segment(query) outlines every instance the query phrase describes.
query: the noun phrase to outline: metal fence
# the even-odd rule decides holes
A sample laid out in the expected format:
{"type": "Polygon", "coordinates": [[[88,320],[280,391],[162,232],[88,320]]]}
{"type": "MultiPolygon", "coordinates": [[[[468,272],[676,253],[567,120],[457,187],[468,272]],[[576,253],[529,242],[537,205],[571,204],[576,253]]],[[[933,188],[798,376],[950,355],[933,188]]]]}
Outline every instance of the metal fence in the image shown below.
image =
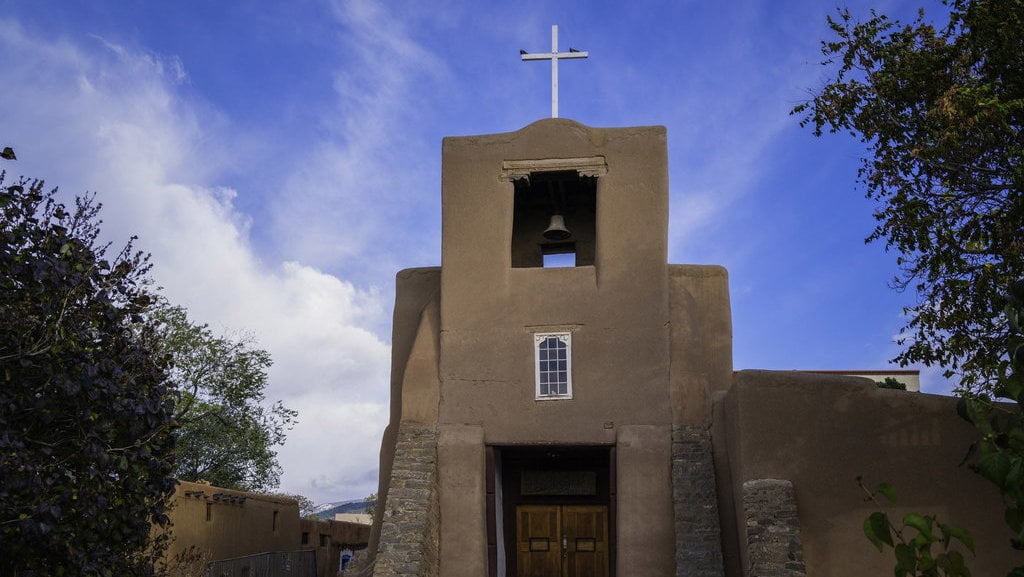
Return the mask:
{"type": "Polygon", "coordinates": [[[317,577],[315,551],[311,550],[285,552],[273,552],[215,561],[208,563],[206,573],[206,577],[317,577]]]}

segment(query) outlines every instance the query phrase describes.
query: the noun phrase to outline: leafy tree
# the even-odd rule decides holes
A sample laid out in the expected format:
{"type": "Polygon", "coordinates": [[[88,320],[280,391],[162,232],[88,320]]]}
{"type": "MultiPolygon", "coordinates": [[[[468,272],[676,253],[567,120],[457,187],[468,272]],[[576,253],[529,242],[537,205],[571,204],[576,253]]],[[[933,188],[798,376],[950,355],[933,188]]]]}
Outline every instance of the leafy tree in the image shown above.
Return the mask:
{"type": "Polygon", "coordinates": [[[903,390],[907,390],[906,385],[898,380],[892,377],[887,377],[882,381],[875,381],[878,388],[890,389],[903,390]]]}
{"type": "MultiPolygon", "coordinates": [[[[844,9],[828,23],[835,37],[821,45],[834,77],[811,100],[793,109],[816,133],[847,132],[861,139],[868,149],[858,174],[869,198],[875,199],[877,225],[867,241],[881,240],[898,253],[900,272],[893,285],[917,292],[917,304],[906,309],[909,320],[899,342],[906,347],[895,361],[943,366],[948,377],[959,376],[960,414],[978,429],[981,439],[973,445],[966,464],[1001,488],[1007,503],[1006,519],[1018,548],[1024,536],[1024,426],[1019,410],[1024,404],[1019,336],[1010,336],[1019,327],[1021,283],[1015,284],[1005,316],[1000,314],[1001,292],[1024,272],[1024,8],[1023,0],[944,0],[948,22],[939,29],[926,21],[922,10],[909,25],[872,12],[869,19],[859,23],[844,9]],[[994,403],[993,398],[1007,398],[1019,404],[1016,408],[994,403]]],[[[918,531],[912,539],[900,539],[895,526],[877,512],[865,522],[865,533],[877,546],[893,546],[897,557],[896,575],[970,575],[949,543],[963,534],[928,517],[908,515],[903,528],[918,531]],[[933,556],[930,546],[941,545],[933,556]]],[[[1024,577],[1024,566],[1010,572],[1013,577],[1024,577]]]]}
{"type": "Polygon", "coordinates": [[[876,227],[867,241],[884,240],[887,248],[898,251],[901,270],[893,285],[917,292],[917,304],[906,308],[909,320],[898,341],[906,348],[894,359],[904,365],[914,362],[945,367],[948,377],[956,375],[963,391],[989,391],[1009,369],[1002,352],[1008,325],[990,306],[1024,268],[1024,0],[945,0],[949,22],[939,29],[926,21],[923,11],[908,25],[871,11],[871,18],[858,23],[846,9],[828,21],[835,38],[822,42],[822,51],[834,76],[813,98],[792,110],[820,136],[823,132],[849,132],[868,146],[858,174],[868,197],[876,200],[876,227]]]}
{"type": "Polygon", "coordinates": [[[190,322],[185,309],[160,300],[152,316],[161,323],[158,338],[160,352],[170,357],[169,379],[179,396],[175,412],[178,428],[176,476],[182,480],[205,481],[217,486],[245,491],[266,492],[278,487],[281,470],[273,447],[285,441],[286,431],[295,423],[296,411],[287,408],[279,401],[268,408],[263,405],[268,369],[272,363],[269,353],[254,346],[249,337],[233,338],[215,335],[207,325],[197,325],[190,322]]]}
{"type": "Polygon", "coordinates": [[[297,503],[300,517],[307,519],[318,519],[319,517],[314,512],[316,505],[309,497],[301,494],[294,494],[278,492],[276,493],[270,493],[270,495],[280,497],[285,497],[290,499],[294,499],[297,503]]]}
{"type": "Polygon", "coordinates": [[[98,242],[100,206],[90,197],[78,198],[70,210],[54,199],[54,191],[44,193],[42,181],[3,186],[4,174],[0,176],[0,462],[0,576],[27,569],[41,575],[140,575],[152,572],[152,560],[162,551],[162,537],[151,541],[151,526],[166,525],[165,500],[173,491],[173,401],[161,360],[153,354],[154,326],[144,315],[152,301],[146,285],[147,257],[133,250],[130,242],[111,258],[107,255],[109,246],[98,242]]]}

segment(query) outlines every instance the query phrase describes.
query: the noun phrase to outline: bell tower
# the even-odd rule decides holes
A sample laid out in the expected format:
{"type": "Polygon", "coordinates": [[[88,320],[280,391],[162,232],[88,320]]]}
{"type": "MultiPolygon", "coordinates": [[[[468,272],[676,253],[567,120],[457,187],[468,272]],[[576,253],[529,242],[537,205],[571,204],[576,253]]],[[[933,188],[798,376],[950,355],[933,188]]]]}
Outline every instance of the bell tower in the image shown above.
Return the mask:
{"type": "MultiPolygon", "coordinates": [[[[663,127],[595,128],[553,117],[511,133],[445,138],[442,149],[442,266],[399,272],[394,323],[391,421],[382,448],[380,496],[385,504],[371,546],[379,548],[377,569],[410,565],[404,550],[445,577],[544,575],[675,575],[678,501],[694,499],[676,493],[672,454],[682,431],[701,431],[710,419],[710,396],[731,379],[731,340],[726,276],[722,268],[667,264],[668,184],[666,133],[663,127]]],[[[709,443],[702,465],[713,478],[709,443]]],[[[717,528],[717,509],[705,507],[710,524],[717,528]]],[[[717,539],[691,534],[687,538],[717,543],[717,539]]]]}
{"type": "Polygon", "coordinates": [[[495,443],[547,442],[590,443],[607,441],[604,423],[624,419],[639,422],[671,421],[668,392],[667,172],[664,128],[591,129],[568,119],[541,120],[513,134],[444,139],[442,164],[441,376],[443,397],[440,409],[442,422],[480,421],[495,443]],[[547,404],[539,388],[534,335],[567,334],[573,386],[571,399],[562,397],[547,404]],[[568,255],[570,266],[545,266],[548,258],[568,255]]]}

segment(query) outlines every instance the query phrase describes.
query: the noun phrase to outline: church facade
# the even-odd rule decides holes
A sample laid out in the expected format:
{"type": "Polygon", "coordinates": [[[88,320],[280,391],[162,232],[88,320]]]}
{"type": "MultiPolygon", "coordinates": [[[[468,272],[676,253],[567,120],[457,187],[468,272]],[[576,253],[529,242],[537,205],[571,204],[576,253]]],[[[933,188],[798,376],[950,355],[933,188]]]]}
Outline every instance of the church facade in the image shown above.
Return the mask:
{"type": "Polygon", "coordinates": [[[861,535],[861,523],[870,510],[852,479],[857,475],[907,486],[916,496],[900,505],[934,505],[961,524],[1002,514],[995,490],[956,465],[970,441],[970,428],[957,422],[948,399],[897,391],[880,391],[865,379],[785,372],[733,371],[728,277],[721,266],[667,264],[668,180],[666,131],[663,127],[591,128],[566,119],[547,119],[511,133],[444,139],[442,158],[442,266],[400,271],[394,312],[391,421],[382,444],[379,494],[368,572],[380,576],[549,577],[779,575],[862,575],[865,568],[892,569],[861,535]],[[920,466],[944,461],[950,470],[923,483],[920,466]],[[950,498],[949,491],[970,490],[969,502],[950,498]]]}

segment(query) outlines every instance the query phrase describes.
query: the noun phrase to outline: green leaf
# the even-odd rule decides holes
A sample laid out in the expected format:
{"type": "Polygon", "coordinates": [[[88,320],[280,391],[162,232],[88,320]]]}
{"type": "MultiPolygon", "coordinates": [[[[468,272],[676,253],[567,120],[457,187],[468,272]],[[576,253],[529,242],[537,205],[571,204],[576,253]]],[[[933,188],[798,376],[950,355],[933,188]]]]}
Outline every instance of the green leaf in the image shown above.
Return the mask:
{"type": "Polygon", "coordinates": [[[936,540],[932,534],[933,518],[914,513],[908,513],[903,519],[904,525],[915,529],[926,539],[930,542],[936,540]]]}
{"type": "Polygon", "coordinates": [[[937,564],[944,572],[947,577],[970,577],[971,574],[965,563],[963,556],[958,551],[952,550],[940,556],[937,564]]]}
{"type": "Polygon", "coordinates": [[[937,559],[933,558],[930,553],[930,548],[926,547],[922,548],[918,547],[917,550],[917,571],[924,575],[935,575],[937,574],[936,570],[938,565],[937,559]]]}
{"type": "Polygon", "coordinates": [[[920,531],[909,543],[913,548],[919,551],[927,551],[935,540],[931,535],[920,531]]]}
{"type": "Polygon", "coordinates": [[[1018,345],[1011,350],[1010,357],[1014,370],[1019,371],[1024,370],[1024,343],[1018,345]]]}
{"type": "Polygon", "coordinates": [[[1000,392],[999,396],[1003,398],[1011,399],[1019,404],[1024,403],[1024,373],[1017,372],[1007,377],[1000,382],[1000,392]]]}
{"type": "Polygon", "coordinates": [[[963,397],[957,398],[956,407],[956,411],[959,417],[966,421],[970,422],[971,420],[967,407],[967,399],[963,397]]]}
{"type": "Polygon", "coordinates": [[[895,546],[895,555],[897,560],[897,564],[895,568],[895,573],[897,577],[902,577],[906,575],[915,575],[917,570],[917,563],[918,559],[916,550],[908,544],[900,543],[895,546]]]}
{"type": "MultiPolygon", "coordinates": [[[[1022,461],[1020,456],[1008,457],[1010,465],[1005,478],[1005,486],[1007,490],[1012,490],[1015,488],[1019,488],[1024,480],[1024,461],[1022,461]]],[[[1001,447],[1006,451],[1010,451],[1009,447],[1001,447]]],[[[1004,437],[1009,439],[1008,435],[1004,437]]]]}
{"type": "Polygon", "coordinates": [[[1011,329],[1013,332],[1018,333],[1024,332],[1024,317],[1018,307],[1015,303],[1008,303],[1004,310],[1004,314],[1007,319],[1011,329]]]}
{"type": "Polygon", "coordinates": [[[893,487],[890,483],[884,482],[876,487],[875,491],[880,494],[886,497],[887,500],[891,503],[896,503],[896,498],[895,493],[893,487]]]}
{"type": "MultiPolygon", "coordinates": [[[[989,418],[989,414],[991,406],[988,402],[972,398],[963,398],[959,401],[964,403],[966,414],[966,420],[970,421],[983,435],[993,431],[989,418]]],[[[960,410],[958,401],[958,412],[960,410]]]]}
{"type": "Polygon", "coordinates": [[[995,451],[981,456],[978,460],[976,467],[978,472],[1001,488],[1006,487],[1006,479],[1010,469],[1010,459],[1003,451],[995,451]]]}
{"type": "Polygon", "coordinates": [[[943,524],[939,526],[941,527],[943,535],[957,539],[973,554],[975,553],[973,537],[967,529],[943,524]]]}
{"type": "Polygon", "coordinates": [[[891,525],[886,514],[882,512],[874,512],[865,520],[863,528],[865,535],[879,551],[883,551],[885,545],[892,547],[894,544],[891,532],[891,525]]]}

